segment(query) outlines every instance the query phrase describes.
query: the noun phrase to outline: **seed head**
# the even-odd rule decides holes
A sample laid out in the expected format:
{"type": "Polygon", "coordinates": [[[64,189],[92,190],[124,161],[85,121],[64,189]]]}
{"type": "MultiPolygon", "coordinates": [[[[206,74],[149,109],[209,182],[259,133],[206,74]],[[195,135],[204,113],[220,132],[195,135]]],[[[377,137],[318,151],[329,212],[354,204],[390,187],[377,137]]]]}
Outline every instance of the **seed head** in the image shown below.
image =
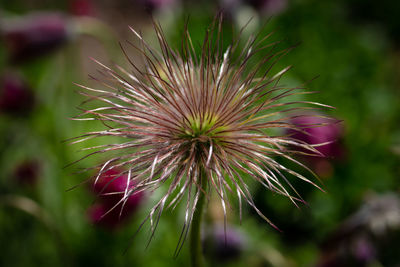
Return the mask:
{"type": "Polygon", "coordinates": [[[302,130],[289,121],[298,115],[293,113],[325,106],[314,102],[284,100],[294,95],[310,93],[300,87],[288,88],[279,84],[281,78],[291,67],[285,68],[272,76],[270,71],[280,57],[286,54],[291,48],[276,52],[277,42],[265,43],[272,34],[263,37],[251,35],[242,47],[240,33],[227,48],[223,48],[222,37],[222,20],[219,16],[206,32],[200,55],[197,55],[188,30],[184,30],[180,50],[175,50],[169,46],[159,24],[153,23],[161,50],[154,49],[132,28],[141,45],[129,44],[140,52],[145,68],[140,67],[137,60],[131,59],[125,49],[121,47],[131,66],[129,70],[117,66],[110,68],[97,61],[104,79],[97,79],[105,89],[96,89],[81,85],[83,95],[102,103],[102,107],[86,110],[75,119],[80,120],[99,120],[106,126],[106,130],[90,132],[78,138],[75,142],[105,136],[121,137],[121,142],[94,147],[95,151],[88,155],[107,154],[105,163],[95,167],[98,177],[113,169],[124,168],[129,180],[134,182],[135,188],[126,187],[121,193],[121,203],[126,202],[130,195],[144,191],[164,190],[161,197],[151,210],[148,216],[153,232],[164,209],[170,207],[174,208],[181,202],[185,202],[185,219],[182,236],[185,237],[201,194],[215,193],[219,196],[224,213],[229,205],[228,194],[237,195],[240,217],[242,200],[246,202],[265,220],[272,224],[257,208],[248,187],[249,180],[254,179],[269,190],[289,197],[294,203],[302,198],[293,195],[286,189],[287,185],[294,190],[285,175],[294,176],[316,186],[312,181],[279,163],[275,157],[281,157],[302,165],[290,156],[294,153],[320,154],[313,146],[284,135],[276,135],[277,128],[302,130]],[[253,59],[264,53],[264,58],[255,65],[253,59]],[[205,191],[201,179],[205,179],[209,189],[205,191]]]}

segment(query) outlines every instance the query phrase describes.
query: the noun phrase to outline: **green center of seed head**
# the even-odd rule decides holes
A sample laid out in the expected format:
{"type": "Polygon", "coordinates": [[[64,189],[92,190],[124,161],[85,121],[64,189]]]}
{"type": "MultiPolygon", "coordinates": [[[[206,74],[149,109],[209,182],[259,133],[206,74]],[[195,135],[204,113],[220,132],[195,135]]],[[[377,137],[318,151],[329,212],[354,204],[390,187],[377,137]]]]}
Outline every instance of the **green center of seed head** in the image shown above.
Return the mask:
{"type": "Polygon", "coordinates": [[[207,113],[206,114],[202,114],[202,116],[198,115],[193,116],[189,118],[189,129],[187,128],[184,129],[184,134],[182,134],[182,137],[190,139],[196,139],[202,142],[208,142],[210,138],[212,138],[217,132],[221,131],[223,127],[217,127],[214,129],[212,129],[215,125],[218,119],[218,115],[211,115],[207,113]]]}

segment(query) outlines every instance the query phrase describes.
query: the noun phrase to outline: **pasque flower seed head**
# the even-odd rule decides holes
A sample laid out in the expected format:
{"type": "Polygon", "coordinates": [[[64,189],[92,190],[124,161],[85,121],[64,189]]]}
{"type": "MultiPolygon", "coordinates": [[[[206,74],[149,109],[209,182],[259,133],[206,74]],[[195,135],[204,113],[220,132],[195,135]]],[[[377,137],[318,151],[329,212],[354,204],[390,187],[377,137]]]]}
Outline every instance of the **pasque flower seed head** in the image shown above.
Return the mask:
{"type": "Polygon", "coordinates": [[[87,133],[73,142],[80,142],[92,138],[107,136],[120,137],[122,141],[115,143],[108,143],[95,147],[90,155],[107,154],[105,163],[95,167],[98,177],[115,168],[126,168],[124,172],[136,186],[132,188],[128,185],[121,192],[121,204],[135,193],[143,191],[151,192],[160,189],[163,193],[147,216],[154,231],[164,209],[183,202],[186,210],[182,237],[186,235],[201,195],[215,192],[219,196],[224,213],[230,204],[226,195],[231,194],[237,195],[240,217],[242,216],[241,201],[248,203],[260,216],[273,225],[257,208],[247,185],[250,179],[254,179],[270,190],[288,197],[295,203],[301,198],[289,192],[288,187],[295,192],[285,175],[294,176],[316,186],[311,180],[279,163],[275,157],[282,157],[305,167],[290,156],[294,153],[320,154],[313,146],[285,135],[274,134],[276,129],[300,128],[289,121],[304,110],[315,109],[327,106],[313,102],[285,100],[294,95],[308,93],[302,88],[288,88],[279,84],[280,79],[291,67],[285,68],[274,75],[269,72],[280,57],[286,54],[290,48],[276,52],[277,42],[266,43],[272,34],[263,37],[252,36],[242,42],[240,35],[225,49],[222,42],[222,20],[219,16],[206,32],[199,56],[196,52],[188,30],[184,30],[179,51],[170,47],[159,24],[154,23],[155,32],[159,42],[160,50],[152,48],[139,33],[132,29],[140,44],[128,43],[141,54],[144,67],[139,66],[137,59],[131,59],[123,45],[122,50],[130,64],[130,70],[117,65],[113,68],[96,61],[100,65],[103,78],[98,80],[104,89],[91,88],[80,84],[82,94],[95,101],[100,102],[103,106],[86,110],[75,119],[80,120],[100,120],[107,129],[87,133]],[[254,65],[254,60],[264,53],[264,57],[254,65]]]}

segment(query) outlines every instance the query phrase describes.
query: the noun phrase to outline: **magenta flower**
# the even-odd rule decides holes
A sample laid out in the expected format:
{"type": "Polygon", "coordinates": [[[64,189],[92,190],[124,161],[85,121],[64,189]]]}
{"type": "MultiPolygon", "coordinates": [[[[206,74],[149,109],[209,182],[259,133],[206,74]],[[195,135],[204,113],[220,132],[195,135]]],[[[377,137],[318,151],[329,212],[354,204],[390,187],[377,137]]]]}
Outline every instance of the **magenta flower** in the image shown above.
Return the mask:
{"type": "Polygon", "coordinates": [[[338,120],[331,118],[318,114],[311,114],[292,119],[291,121],[294,125],[298,126],[301,131],[291,130],[293,134],[292,137],[296,139],[301,140],[309,144],[313,145],[324,144],[317,147],[316,148],[320,153],[327,157],[336,157],[340,155],[340,152],[336,141],[343,136],[343,130],[341,125],[338,120]]]}
{"type": "MultiPolygon", "coordinates": [[[[93,187],[93,191],[99,196],[102,202],[107,204],[110,208],[119,202],[123,193],[127,188],[127,184],[129,184],[129,189],[134,189],[135,185],[132,181],[128,181],[128,177],[126,174],[120,175],[121,172],[113,169],[102,174],[99,178],[97,182],[93,187]],[[119,191],[120,195],[117,194],[119,191]]],[[[128,198],[125,204],[125,208],[130,209],[135,209],[140,203],[143,197],[143,193],[139,192],[128,197],[128,198]]]]}
{"type": "Polygon", "coordinates": [[[290,122],[298,127],[298,129],[290,129],[286,132],[293,138],[302,141],[307,144],[315,146],[315,149],[319,151],[320,155],[301,155],[309,164],[311,168],[321,176],[325,177],[330,176],[333,170],[333,167],[331,163],[332,160],[342,160],[345,156],[345,150],[341,140],[343,137],[344,133],[342,125],[337,119],[327,117],[321,114],[315,113],[293,118],[290,122]]]}
{"type": "Polygon", "coordinates": [[[129,189],[134,190],[135,186],[132,181],[128,181],[127,175],[121,175],[119,171],[112,169],[102,174],[98,179],[97,183],[93,187],[93,191],[98,195],[98,203],[89,208],[88,214],[91,222],[97,224],[111,228],[115,228],[128,220],[135,212],[143,200],[143,192],[136,193],[129,196],[124,203],[120,202],[122,196],[127,188],[127,184],[129,184],[129,189]]]}

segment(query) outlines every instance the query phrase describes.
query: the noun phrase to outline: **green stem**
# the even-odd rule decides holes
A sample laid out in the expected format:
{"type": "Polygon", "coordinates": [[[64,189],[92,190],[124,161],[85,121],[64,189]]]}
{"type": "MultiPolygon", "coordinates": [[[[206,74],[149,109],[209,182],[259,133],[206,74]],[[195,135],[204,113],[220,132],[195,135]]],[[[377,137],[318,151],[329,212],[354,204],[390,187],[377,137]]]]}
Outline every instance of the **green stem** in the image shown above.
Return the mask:
{"type": "MultiPolygon", "coordinates": [[[[190,249],[191,263],[192,267],[201,267],[205,266],[204,261],[202,245],[201,240],[201,223],[205,200],[206,198],[205,194],[201,191],[198,202],[196,206],[196,210],[194,212],[193,218],[191,226],[190,241],[190,249]]],[[[201,167],[200,174],[200,179],[201,187],[206,193],[207,187],[207,178],[203,167],[201,167]]]]}

